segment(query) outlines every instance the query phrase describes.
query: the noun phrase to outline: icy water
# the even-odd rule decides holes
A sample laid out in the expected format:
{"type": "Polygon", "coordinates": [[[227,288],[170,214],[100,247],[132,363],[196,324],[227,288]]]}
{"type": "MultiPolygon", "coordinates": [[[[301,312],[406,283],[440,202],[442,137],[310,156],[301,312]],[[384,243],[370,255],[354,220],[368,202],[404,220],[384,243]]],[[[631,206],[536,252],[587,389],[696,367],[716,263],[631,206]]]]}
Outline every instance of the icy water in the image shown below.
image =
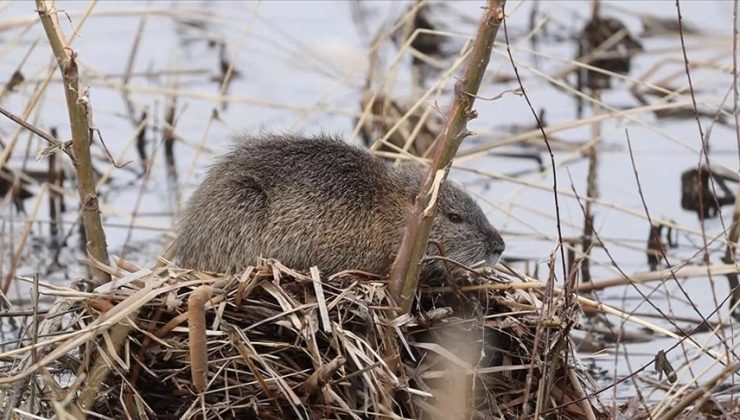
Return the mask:
{"type": "MultiPolygon", "coordinates": [[[[169,187],[158,133],[149,132],[148,153],[155,153],[155,167],[148,180],[129,170],[115,170],[102,198],[108,243],[113,252],[147,266],[165,245],[173,214],[199,182],[213,157],[227,149],[233,136],[262,130],[334,133],[359,144],[352,136],[367,68],[367,38],[352,20],[350,1],[178,2],[100,1],[74,43],[93,105],[95,126],[118,161],[132,161],[130,168],[141,168],[132,143],[135,128],[127,116],[120,88],[143,9],[157,10],[146,18],[128,94],[138,112],[145,108],[160,118],[171,91],[178,89],[176,131],[181,138],[175,147],[181,195],[169,187]],[[203,39],[224,40],[240,74],[228,89],[228,107],[223,110],[218,100],[218,50],[203,39]],[[141,75],[169,69],[181,70],[180,75],[141,75]],[[194,27],[204,17],[207,26],[194,27]],[[219,117],[209,123],[215,108],[219,117]]],[[[617,112],[641,106],[629,92],[630,81],[613,81],[614,88],[601,96],[611,114],[601,125],[602,140],[598,145],[598,204],[594,205],[595,228],[621,269],[629,273],[647,271],[644,247],[649,230],[627,149],[625,129],[629,132],[645,201],[652,217],[670,219],[684,228],[679,234],[679,248],[670,250],[671,261],[701,261],[701,226],[695,214],[680,208],[680,173],[698,164],[701,140],[695,119],[658,119],[648,111],[617,112]]],[[[507,240],[506,257],[535,259],[542,274],[557,237],[548,154],[540,152],[546,170],[519,177],[519,182],[497,180],[500,176],[537,168],[531,162],[472,152],[534,127],[534,119],[523,97],[507,94],[497,101],[477,101],[479,117],[469,125],[476,135],[465,142],[452,177],[466,184],[507,240]],[[470,168],[489,176],[471,175],[470,168]]],[[[535,21],[546,20],[548,35],[534,47],[526,40],[533,2],[507,3],[512,50],[535,110],[544,109],[548,126],[557,127],[577,120],[574,96],[548,83],[542,75],[558,74],[575,55],[577,34],[591,13],[590,2],[540,2],[535,21]]],[[[699,108],[714,113],[732,85],[732,2],[680,2],[685,25],[700,29],[701,35],[687,35],[686,44],[699,108]]],[[[33,2],[0,2],[0,82],[8,80],[35,41],[39,41],[21,68],[28,82],[1,104],[19,114],[38,83],[46,76],[51,55],[40,25],[36,24],[33,2]]],[[[628,78],[680,88],[686,85],[678,33],[641,39],[645,51],[634,58],[628,78]]],[[[563,237],[582,235],[583,212],[571,192],[571,183],[581,197],[586,195],[587,161],[572,150],[555,150],[563,237]]],[[[596,355],[581,354],[609,372],[606,384],[651,361],[657,351],[668,348],[675,340],[656,337],[643,344],[632,344],[596,355]]],[[[676,20],[675,2],[605,2],[601,13],[620,18],[636,37],[644,30],[639,13],[676,20]]],[[[739,151],[732,125],[713,124],[709,141],[711,165],[737,172],[739,151]]],[[[60,139],[70,136],[60,82],[55,78],[41,107],[29,118],[41,127],[59,127],[60,139]]],[[[688,279],[683,285],[697,308],[707,317],[729,291],[724,277],[688,279]]],[[[447,2],[448,13],[435,16],[451,33],[474,35],[483,1],[447,2]]],[[[492,83],[492,77],[513,75],[503,42],[503,29],[480,96],[491,97],[518,86],[515,81],[492,83]]],[[[671,282],[650,298],[664,312],[693,319],[701,318],[671,282]]],[[[405,2],[365,2],[366,15],[363,22],[371,34],[403,13],[405,2]]],[[[631,288],[613,288],[599,294],[600,301],[642,314],[656,312],[631,288]]],[[[4,271],[25,219],[14,215],[10,205],[2,207],[4,271]]],[[[49,258],[43,240],[33,240],[18,274],[29,275],[49,258]]],[[[590,273],[596,280],[620,275],[602,250],[595,249],[590,273]]],[[[591,124],[550,132],[555,139],[584,144],[591,138],[591,124]]],[[[686,345],[668,355],[678,363],[694,356],[693,374],[700,372],[712,361],[686,345]]],[[[66,33],[78,22],[86,2],[62,1],[57,4],[70,18],[62,20],[66,33]]],[[[10,165],[21,168],[26,153],[33,157],[42,145],[34,141],[26,151],[28,137],[22,134],[10,165]]],[[[706,237],[714,239],[731,220],[731,207],[725,207],[721,217],[705,221],[706,237]]],[[[394,88],[401,100],[410,95],[407,55],[394,88]]],[[[630,380],[604,396],[625,399],[635,394],[630,380]]],[[[427,102],[444,110],[450,100],[451,81],[443,92],[427,102]]],[[[7,140],[17,127],[0,117],[0,139],[7,140]]],[[[711,243],[712,263],[719,263],[724,241],[711,243]]],[[[695,340],[713,347],[717,340],[712,334],[697,334],[695,340]]],[[[711,320],[729,322],[726,304],[711,320]]],[[[76,275],[75,269],[53,274],[62,282],[76,275]]],[[[33,231],[43,237],[48,225],[39,222],[33,231]]],[[[45,163],[28,159],[28,168],[45,168],[45,163]]],[[[49,220],[44,201],[36,218],[49,220]]],[[[678,374],[684,384],[692,376],[683,369],[678,374]]],[[[644,397],[655,399],[661,395],[646,388],[644,397]]],[[[100,158],[97,166],[107,172],[109,165],[100,158]]],[[[658,380],[651,367],[642,375],[658,380]]],[[[72,224],[76,215],[70,210],[64,217],[72,224]]],[[[700,119],[706,133],[712,119],[700,119]]],[[[635,324],[625,324],[632,333],[641,331],[635,324]]],[[[392,48],[384,57],[388,62],[396,56],[392,48]]],[[[517,151],[511,147],[498,147],[489,151],[517,151]]],[[[639,286],[648,294],[656,284],[639,286]]],[[[723,107],[732,110],[731,95],[723,107]]],[[[68,250],[67,261],[79,257],[68,250]]],[[[690,106],[687,95],[677,98],[690,106]]],[[[20,288],[12,294],[26,296],[20,288]]]]}

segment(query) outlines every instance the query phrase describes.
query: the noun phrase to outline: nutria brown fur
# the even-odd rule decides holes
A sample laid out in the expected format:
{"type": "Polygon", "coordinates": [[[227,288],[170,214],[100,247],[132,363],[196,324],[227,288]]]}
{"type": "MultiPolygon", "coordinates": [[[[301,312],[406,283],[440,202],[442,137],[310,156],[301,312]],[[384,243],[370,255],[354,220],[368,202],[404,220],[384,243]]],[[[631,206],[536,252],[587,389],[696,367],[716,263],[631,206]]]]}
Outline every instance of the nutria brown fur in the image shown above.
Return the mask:
{"type": "MultiPolygon", "coordinates": [[[[292,268],[305,270],[315,265],[326,275],[349,269],[362,270],[382,275],[387,274],[399,245],[407,216],[426,171],[419,166],[405,165],[396,167],[366,151],[326,137],[303,138],[285,135],[271,135],[258,138],[243,139],[213,166],[179,218],[177,238],[173,245],[174,254],[180,266],[205,270],[234,273],[258,262],[258,257],[273,258],[292,268]]],[[[467,266],[483,261],[493,265],[504,250],[504,242],[472,198],[448,180],[441,189],[436,217],[433,223],[430,240],[439,242],[447,256],[467,266]]],[[[439,262],[426,262],[422,274],[422,280],[437,276],[441,267],[439,262]]],[[[437,247],[430,244],[428,252],[437,254],[437,247]]]]}

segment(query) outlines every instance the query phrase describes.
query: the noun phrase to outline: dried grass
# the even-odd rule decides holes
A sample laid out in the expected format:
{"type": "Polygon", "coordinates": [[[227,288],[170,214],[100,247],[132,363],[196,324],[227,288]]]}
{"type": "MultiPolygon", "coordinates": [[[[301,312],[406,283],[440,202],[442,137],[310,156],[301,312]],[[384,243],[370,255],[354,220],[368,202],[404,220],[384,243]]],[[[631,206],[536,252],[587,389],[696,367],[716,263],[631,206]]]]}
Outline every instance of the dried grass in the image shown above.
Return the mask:
{"type": "MultiPolygon", "coordinates": [[[[170,267],[158,271],[142,270],[120,260],[132,273],[119,270],[114,282],[90,293],[48,289],[47,293],[59,295],[67,311],[58,327],[63,336],[38,340],[39,362],[25,368],[19,367],[0,381],[7,385],[27,377],[40,388],[49,390],[51,378],[67,402],[75,401],[73,384],[85,379],[88,356],[94,349],[105,355],[111,374],[100,388],[91,411],[103,417],[172,418],[437,418],[441,416],[488,418],[518,416],[534,406],[522,407],[525,379],[530,366],[535,331],[542,304],[541,288],[463,292],[454,287],[445,292],[427,290],[421,293],[415,315],[394,318],[385,283],[349,272],[322,279],[316,269],[309,274],[299,273],[271,260],[238,276],[222,276],[170,267]],[[127,318],[135,324],[121,354],[111,353],[111,328],[127,318]]],[[[546,372],[554,381],[543,376],[541,360],[534,361],[533,382],[540,388],[549,383],[547,407],[563,407],[557,412],[565,418],[582,418],[589,412],[607,415],[596,398],[576,401],[593,389],[585,373],[578,368],[568,337],[555,333],[557,367],[546,372]]],[[[34,405],[40,417],[58,414],[58,399],[44,391],[34,405]]],[[[550,325],[555,331],[576,313],[558,301],[552,310],[560,319],[550,325]]],[[[0,355],[4,359],[24,356],[28,347],[0,355]]],[[[520,281],[496,276],[491,282],[520,281]]]]}

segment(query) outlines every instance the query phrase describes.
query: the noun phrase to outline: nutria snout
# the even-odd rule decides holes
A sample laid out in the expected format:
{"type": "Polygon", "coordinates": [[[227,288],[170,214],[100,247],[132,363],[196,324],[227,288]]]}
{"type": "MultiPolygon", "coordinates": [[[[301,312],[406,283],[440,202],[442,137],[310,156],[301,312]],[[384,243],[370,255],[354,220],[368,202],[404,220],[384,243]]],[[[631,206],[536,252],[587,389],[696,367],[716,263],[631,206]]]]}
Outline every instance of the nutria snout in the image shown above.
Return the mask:
{"type": "MultiPolygon", "coordinates": [[[[327,137],[300,137],[284,135],[269,135],[264,137],[243,139],[213,165],[200,186],[193,194],[177,223],[178,236],[173,244],[173,254],[182,266],[195,269],[234,273],[258,262],[258,257],[273,258],[292,268],[305,270],[315,265],[327,275],[352,268],[386,276],[400,243],[411,206],[427,170],[411,164],[395,166],[361,149],[327,137]]],[[[503,239],[471,197],[453,182],[447,180],[439,192],[437,214],[432,224],[427,255],[442,255],[468,266],[480,263],[495,265],[505,248],[503,239]]],[[[422,282],[442,276],[443,261],[432,259],[423,263],[421,275],[422,282]]]]}

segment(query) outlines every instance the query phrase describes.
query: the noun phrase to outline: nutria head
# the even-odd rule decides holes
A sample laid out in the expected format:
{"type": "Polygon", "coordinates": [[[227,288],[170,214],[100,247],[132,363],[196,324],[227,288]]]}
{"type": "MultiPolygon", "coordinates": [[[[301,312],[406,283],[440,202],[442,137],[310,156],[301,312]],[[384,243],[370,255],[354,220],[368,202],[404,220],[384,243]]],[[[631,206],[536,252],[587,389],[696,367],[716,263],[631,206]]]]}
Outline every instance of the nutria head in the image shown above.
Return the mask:
{"type": "Polygon", "coordinates": [[[445,185],[442,186],[437,206],[437,212],[433,222],[430,234],[430,241],[436,241],[442,244],[443,250],[449,258],[469,266],[484,264],[492,267],[496,265],[505,248],[505,244],[499,233],[489,222],[482,210],[472,198],[459,187],[450,181],[446,181],[445,185]]]}
{"type": "MultiPolygon", "coordinates": [[[[469,267],[474,267],[482,264],[493,267],[499,260],[505,248],[504,240],[499,233],[490,223],[480,207],[469,194],[464,191],[460,185],[448,179],[442,184],[437,200],[437,206],[429,237],[429,245],[426,251],[427,256],[444,256],[469,267]]],[[[407,193],[412,202],[426,176],[426,169],[410,164],[404,164],[396,169],[399,175],[405,178],[405,184],[409,186],[407,193]]],[[[443,278],[445,265],[439,260],[432,260],[425,263],[422,269],[422,278],[443,278]]],[[[454,268],[447,265],[448,270],[454,268]]]]}

